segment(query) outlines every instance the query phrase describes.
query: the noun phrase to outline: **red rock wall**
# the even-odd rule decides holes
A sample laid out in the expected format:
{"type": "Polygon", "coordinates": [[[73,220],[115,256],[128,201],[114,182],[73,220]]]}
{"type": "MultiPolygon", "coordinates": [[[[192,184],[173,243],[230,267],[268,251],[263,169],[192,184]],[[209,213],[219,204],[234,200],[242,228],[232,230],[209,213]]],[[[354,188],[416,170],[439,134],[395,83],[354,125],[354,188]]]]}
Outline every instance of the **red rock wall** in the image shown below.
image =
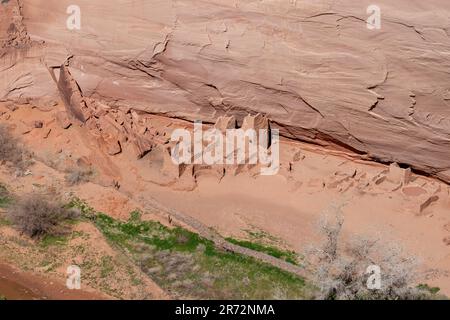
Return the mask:
{"type": "MultiPolygon", "coordinates": [[[[219,115],[232,114],[241,119],[248,113],[267,113],[273,127],[281,127],[283,135],[316,143],[340,145],[367,155],[375,160],[404,163],[450,182],[450,2],[446,0],[376,0],[381,10],[381,30],[369,30],[366,25],[368,7],[374,1],[290,0],[255,1],[231,0],[134,0],[22,0],[23,26],[33,43],[25,41],[5,44],[1,55],[0,100],[57,95],[57,87],[48,70],[68,63],[70,72],[85,97],[116,107],[130,107],[136,110],[195,120],[214,121],[219,115]],[[67,6],[77,3],[81,10],[81,30],[67,30],[67,6]]],[[[13,19],[11,11],[17,0],[0,4],[2,18],[13,19]]],[[[9,25],[1,19],[0,38],[6,43],[9,25]]]]}

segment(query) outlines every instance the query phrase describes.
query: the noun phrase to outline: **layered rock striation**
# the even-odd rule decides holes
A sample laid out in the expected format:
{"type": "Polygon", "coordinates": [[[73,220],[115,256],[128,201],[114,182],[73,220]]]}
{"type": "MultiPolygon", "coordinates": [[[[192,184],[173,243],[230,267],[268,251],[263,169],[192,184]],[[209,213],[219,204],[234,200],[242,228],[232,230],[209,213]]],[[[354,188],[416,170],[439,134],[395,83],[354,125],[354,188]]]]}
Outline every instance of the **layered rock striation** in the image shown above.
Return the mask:
{"type": "MultiPolygon", "coordinates": [[[[110,155],[121,151],[120,139],[115,132],[146,113],[213,123],[221,116],[234,116],[240,126],[246,114],[262,114],[268,117],[272,128],[279,128],[283,136],[337,148],[343,148],[377,161],[401,163],[450,182],[450,2],[443,0],[400,0],[396,1],[378,0],[377,4],[381,9],[381,29],[367,29],[368,8],[372,1],[242,0],[138,0],[134,1],[116,0],[9,0],[0,2],[0,99],[37,103],[61,96],[71,116],[83,124],[95,121],[95,126],[106,132],[110,155]],[[81,28],[72,30],[67,27],[67,8],[74,4],[80,7],[81,28]]],[[[151,148],[145,137],[146,130],[131,126],[128,132],[139,156],[151,148]]]]}

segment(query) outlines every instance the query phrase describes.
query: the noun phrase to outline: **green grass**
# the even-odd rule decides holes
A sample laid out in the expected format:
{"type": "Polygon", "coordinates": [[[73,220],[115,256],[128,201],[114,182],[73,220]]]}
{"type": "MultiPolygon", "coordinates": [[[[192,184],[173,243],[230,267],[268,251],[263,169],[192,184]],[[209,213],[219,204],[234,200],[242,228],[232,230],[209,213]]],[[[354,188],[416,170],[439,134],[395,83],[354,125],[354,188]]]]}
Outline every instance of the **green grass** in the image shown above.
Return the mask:
{"type": "Polygon", "coordinates": [[[272,256],[286,261],[290,263],[298,265],[297,255],[294,251],[290,251],[282,250],[278,248],[271,246],[261,244],[254,242],[244,240],[240,240],[229,237],[230,238],[226,238],[227,241],[234,244],[251,249],[256,251],[265,253],[272,256]]]}
{"type": "MultiPolygon", "coordinates": [[[[3,209],[8,207],[12,201],[11,195],[7,189],[4,185],[0,183],[0,209],[3,209]]],[[[6,226],[11,224],[9,220],[2,214],[0,212],[0,226],[6,226]]]]}
{"type": "Polygon", "coordinates": [[[6,208],[10,202],[10,199],[5,197],[0,197],[0,208],[6,208]]]}
{"type": "MultiPolygon", "coordinates": [[[[43,248],[47,248],[51,246],[64,246],[68,244],[71,239],[80,238],[86,239],[90,236],[81,231],[70,231],[72,232],[62,233],[64,234],[54,235],[48,234],[43,236],[39,241],[39,245],[43,248]]],[[[65,221],[66,225],[73,225],[81,221],[77,219],[74,219],[65,221]]]]}
{"type": "Polygon", "coordinates": [[[136,209],[137,210],[132,211],[130,214],[130,216],[129,221],[131,222],[135,221],[133,222],[138,222],[140,221],[142,216],[142,212],[141,211],[136,209]]]}
{"type": "Polygon", "coordinates": [[[67,208],[75,208],[79,209],[83,218],[91,220],[95,219],[96,214],[95,210],[82,200],[78,198],[74,198],[67,204],[67,208]]]}
{"type": "Polygon", "coordinates": [[[10,204],[12,200],[9,193],[7,189],[4,185],[0,183],[0,208],[5,208],[10,204]]]}
{"type": "MultiPolygon", "coordinates": [[[[141,212],[134,211],[128,221],[120,221],[102,213],[95,214],[94,223],[112,245],[126,252],[141,269],[162,287],[176,297],[185,297],[203,299],[294,299],[310,298],[312,293],[312,287],[302,278],[246,256],[220,250],[210,241],[194,233],[180,227],[169,228],[156,221],[140,221],[141,212]]],[[[83,206],[90,216],[93,212],[84,203],[83,206]]],[[[274,255],[282,252],[274,250],[274,255]]]]}
{"type": "Polygon", "coordinates": [[[105,256],[101,258],[101,266],[100,275],[102,278],[106,278],[114,269],[113,260],[111,256],[105,256]]]}
{"type": "Polygon", "coordinates": [[[11,222],[5,217],[3,217],[0,213],[0,226],[7,226],[11,225],[11,222]]]}
{"type": "Polygon", "coordinates": [[[264,241],[277,242],[280,240],[279,239],[268,233],[262,230],[259,230],[254,227],[251,228],[253,229],[246,229],[244,230],[248,235],[251,240],[260,241],[264,241]]]}
{"type": "Polygon", "coordinates": [[[126,222],[122,222],[114,219],[107,215],[99,213],[96,218],[96,226],[105,234],[108,239],[129,249],[132,249],[129,243],[130,240],[143,242],[154,247],[158,250],[176,250],[182,252],[193,252],[201,242],[209,248],[213,246],[212,242],[201,238],[196,234],[181,228],[170,229],[158,222],[152,221],[147,221],[143,222],[134,220],[132,215],[130,220],[126,222]]]}
{"type": "Polygon", "coordinates": [[[431,294],[436,295],[440,290],[440,288],[438,287],[431,287],[427,284],[420,284],[416,287],[419,289],[430,292],[431,294]]]}
{"type": "Polygon", "coordinates": [[[69,239],[67,235],[46,235],[40,240],[39,244],[44,248],[46,248],[50,246],[62,246],[67,244],[69,239]]]}

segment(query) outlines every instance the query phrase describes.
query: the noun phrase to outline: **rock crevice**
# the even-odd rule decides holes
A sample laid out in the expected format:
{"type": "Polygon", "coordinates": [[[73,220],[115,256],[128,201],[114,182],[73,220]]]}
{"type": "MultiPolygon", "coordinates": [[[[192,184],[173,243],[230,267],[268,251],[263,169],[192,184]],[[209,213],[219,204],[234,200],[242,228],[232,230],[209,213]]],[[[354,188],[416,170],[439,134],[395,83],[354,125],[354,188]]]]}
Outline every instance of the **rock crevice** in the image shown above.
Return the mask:
{"type": "MultiPolygon", "coordinates": [[[[450,183],[450,108],[449,101],[450,39],[448,35],[450,6],[446,0],[431,0],[424,3],[418,0],[380,1],[382,25],[380,30],[366,29],[366,10],[371,1],[295,1],[240,1],[237,6],[226,0],[202,1],[136,1],[132,2],[79,0],[78,4],[82,10],[82,29],[75,31],[66,29],[68,0],[14,0],[1,4],[0,38],[2,42],[0,92],[2,100],[54,98],[60,92],[76,119],[87,124],[95,120],[84,117],[75,108],[76,103],[91,103],[122,110],[132,110],[136,113],[161,114],[190,121],[199,120],[213,124],[219,116],[234,116],[240,124],[247,114],[265,114],[285,137],[351,150],[377,161],[403,163],[450,183]],[[46,66],[62,66],[56,86],[46,66]],[[78,86],[83,95],[78,97],[74,85],[78,86]],[[74,83],[64,79],[69,73],[74,83]],[[70,55],[70,65],[63,66],[70,55]]],[[[143,155],[149,147],[143,132],[139,130],[130,133],[138,146],[137,153],[143,155]]],[[[114,137],[110,154],[119,151],[114,137]]],[[[110,122],[99,115],[95,123],[110,122]]]]}

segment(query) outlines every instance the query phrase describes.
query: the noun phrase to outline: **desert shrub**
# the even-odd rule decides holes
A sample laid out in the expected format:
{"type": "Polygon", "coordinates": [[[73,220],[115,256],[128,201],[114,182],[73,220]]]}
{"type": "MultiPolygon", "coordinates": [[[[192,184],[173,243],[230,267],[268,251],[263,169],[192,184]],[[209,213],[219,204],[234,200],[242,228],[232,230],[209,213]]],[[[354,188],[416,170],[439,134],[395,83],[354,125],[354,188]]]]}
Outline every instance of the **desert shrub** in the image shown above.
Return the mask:
{"type": "Polygon", "coordinates": [[[68,221],[76,218],[79,216],[79,212],[74,209],[68,208],[55,200],[53,196],[37,194],[32,194],[16,200],[16,202],[8,208],[7,213],[9,220],[23,233],[31,237],[41,237],[49,235],[54,236],[64,234],[68,228],[68,221]]]}
{"type": "Polygon", "coordinates": [[[92,169],[90,168],[86,168],[74,167],[69,169],[68,169],[66,174],[65,177],[65,181],[66,181],[68,185],[73,186],[75,185],[84,183],[89,182],[94,173],[92,169]]]}
{"type": "Polygon", "coordinates": [[[142,219],[142,212],[138,209],[137,209],[130,212],[130,216],[128,221],[131,223],[140,223],[142,219]]]}
{"type": "Polygon", "coordinates": [[[0,183],[0,208],[1,208],[7,205],[10,200],[10,194],[8,190],[4,185],[0,183]]]}
{"type": "Polygon", "coordinates": [[[324,240],[320,246],[310,249],[307,255],[310,264],[309,268],[314,275],[314,279],[320,291],[318,299],[339,300],[353,300],[357,299],[372,300],[405,300],[428,299],[433,298],[432,292],[416,286],[418,273],[418,263],[415,258],[407,257],[403,251],[397,246],[384,245],[380,239],[371,239],[363,237],[352,238],[344,243],[341,236],[344,219],[338,206],[332,206],[330,211],[335,214],[324,216],[319,225],[320,233],[324,240]],[[368,267],[374,265],[379,266],[381,273],[381,289],[369,289],[367,284],[370,274],[366,273],[368,267]]]}
{"type": "Polygon", "coordinates": [[[20,143],[18,139],[12,136],[4,124],[0,124],[0,162],[5,163],[19,170],[19,171],[23,171],[31,164],[30,156],[23,147],[20,143]]]}
{"type": "Polygon", "coordinates": [[[432,294],[438,294],[440,290],[440,288],[438,287],[431,287],[427,284],[420,284],[416,287],[419,289],[427,291],[431,293],[432,294]]]}

